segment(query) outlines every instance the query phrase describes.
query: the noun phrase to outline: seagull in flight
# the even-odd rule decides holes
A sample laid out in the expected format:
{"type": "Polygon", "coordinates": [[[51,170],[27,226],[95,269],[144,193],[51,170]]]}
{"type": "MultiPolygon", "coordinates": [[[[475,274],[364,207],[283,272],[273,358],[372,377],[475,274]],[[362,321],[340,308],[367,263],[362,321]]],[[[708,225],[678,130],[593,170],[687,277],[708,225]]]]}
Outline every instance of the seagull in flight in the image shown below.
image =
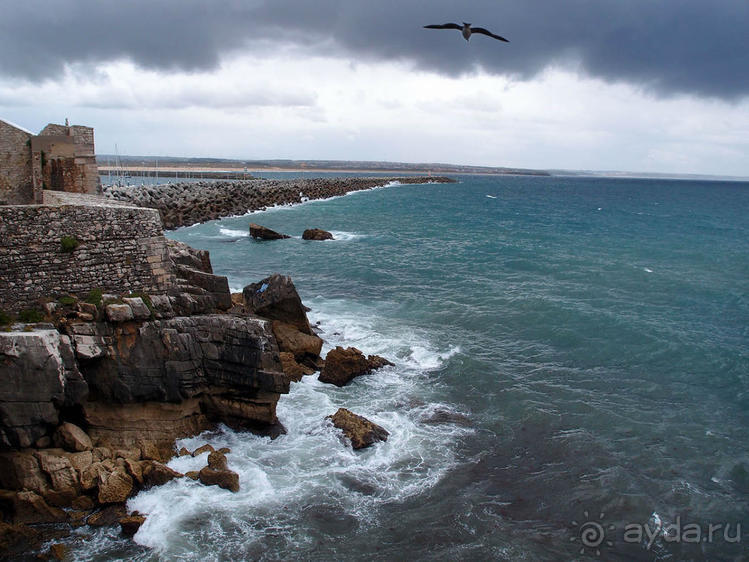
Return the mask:
{"type": "Polygon", "coordinates": [[[463,25],[459,25],[455,23],[437,24],[427,25],[423,28],[434,29],[455,29],[461,31],[464,38],[468,41],[473,33],[483,34],[498,40],[509,43],[509,40],[493,33],[484,28],[478,27],[471,27],[470,23],[463,22],[463,25]]]}

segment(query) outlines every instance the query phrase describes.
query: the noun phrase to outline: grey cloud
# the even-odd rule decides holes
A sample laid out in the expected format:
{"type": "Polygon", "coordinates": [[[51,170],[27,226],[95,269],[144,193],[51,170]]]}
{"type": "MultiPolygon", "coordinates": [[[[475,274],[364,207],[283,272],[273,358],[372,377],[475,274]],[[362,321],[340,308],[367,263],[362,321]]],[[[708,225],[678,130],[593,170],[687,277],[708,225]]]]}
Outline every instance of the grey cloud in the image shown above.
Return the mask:
{"type": "Polygon", "coordinates": [[[749,94],[749,1],[740,0],[479,0],[463,5],[445,0],[211,0],[148,0],[62,0],[47,3],[25,2],[3,8],[4,16],[0,22],[0,73],[38,81],[59,73],[65,63],[92,62],[128,58],[149,69],[198,71],[214,68],[224,55],[243,50],[258,53],[293,45],[309,53],[339,55],[367,61],[395,60],[450,75],[460,75],[478,68],[527,80],[551,65],[573,65],[589,75],[609,81],[624,81],[642,86],[660,94],[690,93],[733,100],[749,94]],[[468,21],[510,38],[508,45],[477,35],[467,45],[457,31],[425,30],[423,24],[468,21]]]}

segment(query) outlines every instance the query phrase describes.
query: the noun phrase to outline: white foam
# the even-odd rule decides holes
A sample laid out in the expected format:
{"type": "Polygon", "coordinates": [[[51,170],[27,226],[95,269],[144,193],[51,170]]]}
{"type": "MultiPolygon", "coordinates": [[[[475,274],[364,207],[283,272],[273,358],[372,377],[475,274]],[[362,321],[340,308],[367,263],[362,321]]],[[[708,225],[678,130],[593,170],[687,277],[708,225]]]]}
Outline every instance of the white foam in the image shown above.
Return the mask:
{"type": "Polygon", "coordinates": [[[249,230],[244,230],[232,229],[223,227],[219,227],[219,231],[221,235],[234,238],[239,237],[249,237],[249,230]]]}
{"type": "MultiPolygon", "coordinates": [[[[273,440],[225,429],[178,441],[177,446],[193,450],[208,442],[217,448],[229,446],[228,465],[240,476],[240,492],[233,493],[183,478],[141,493],[128,501],[128,508],[147,515],[146,521],[135,536],[135,542],[154,549],[165,558],[198,558],[195,547],[212,548],[218,559],[235,547],[262,546],[269,529],[286,550],[309,546],[314,534],[305,532],[310,523],[302,513],[307,509],[331,510],[345,519],[354,517],[360,528],[377,522],[379,507],[421,493],[435,485],[455,464],[455,441],[472,430],[457,424],[421,424],[425,414],[440,410],[455,411],[450,405],[429,400],[430,385],[425,383],[424,370],[436,368],[460,351],[457,347],[440,350],[422,333],[405,329],[387,318],[388,304],[362,306],[319,298],[306,300],[313,309],[309,316],[324,329],[325,348],[355,345],[368,354],[376,353],[395,361],[395,367],[385,367],[342,388],[320,382],[315,374],[293,384],[289,395],[282,396],[276,411],[288,433],[273,440]],[[388,440],[361,451],[353,451],[325,416],[332,414],[342,406],[386,428],[390,434],[388,440]]],[[[168,464],[180,473],[205,467],[207,454],[196,457],[177,457],[168,464]]]]}
{"type": "Polygon", "coordinates": [[[357,240],[365,237],[365,235],[352,232],[340,231],[334,230],[329,231],[333,236],[335,241],[348,241],[357,240]]]}
{"type": "Polygon", "coordinates": [[[644,267],[643,270],[648,273],[653,273],[653,270],[647,267],[644,267]]]}

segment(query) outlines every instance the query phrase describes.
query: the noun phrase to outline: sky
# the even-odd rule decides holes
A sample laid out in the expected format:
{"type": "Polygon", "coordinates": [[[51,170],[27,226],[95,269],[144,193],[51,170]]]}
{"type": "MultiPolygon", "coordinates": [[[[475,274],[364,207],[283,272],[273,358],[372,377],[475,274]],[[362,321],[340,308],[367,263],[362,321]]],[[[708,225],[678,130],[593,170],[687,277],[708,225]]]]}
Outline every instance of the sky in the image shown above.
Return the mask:
{"type": "Polygon", "coordinates": [[[279,158],[429,162],[545,169],[597,170],[749,176],[749,0],[737,0],[221,0],[0,0],[0,118],[38,132],[50,121],[94,126],[97,153],[254,159],[279,158]],[[467,21],[510,39],[507,44],[479,34],[465,42],[459,31],[424,29],[423,25],[467,21]]]}

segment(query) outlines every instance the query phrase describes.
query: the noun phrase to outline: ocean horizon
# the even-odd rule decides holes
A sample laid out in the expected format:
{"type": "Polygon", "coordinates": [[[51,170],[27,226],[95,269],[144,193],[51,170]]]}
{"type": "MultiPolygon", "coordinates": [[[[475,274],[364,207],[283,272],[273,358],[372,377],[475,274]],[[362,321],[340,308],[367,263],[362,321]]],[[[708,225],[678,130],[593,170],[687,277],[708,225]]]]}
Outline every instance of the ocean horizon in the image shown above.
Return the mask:
{"type": "MultiPolygon", "coordinates": [[[[291,276],[328,351],[339,344],[386,357],[396,364],[337,388],[307,376],[278,401],[278,416],[288,432],[274,440],[224,428],[176,443],[191,450],[209,440],[216,447],[230,447],[229,464],[240,475],[241,491],[236,493],[174,481],[131,497],[127,507],[148,516],[132,542],[103,528],[72,554],[79,560],[369,559],[379,560],[742,559],[749,539],[749,250],[749,182],[591,177],[457,176],[458,184],[395,185],[212,221],[168,232],[166,236],[209,251],[215,274],[227,276],[233,292],[276,272],[291,276]],[[343,406],[388,429],[390,438],[364,451],[351,451],[325,417],[343,406]],[[288,240],[256,241],[249,237],[250,221],[293,236],[288,240]],[[332,231],[335,241],[315,242],[300,239],[306,227],[332,231]]],[[[179,456],[168,465],[181,472],[199,469],[206,459],[179,456]]]]}

